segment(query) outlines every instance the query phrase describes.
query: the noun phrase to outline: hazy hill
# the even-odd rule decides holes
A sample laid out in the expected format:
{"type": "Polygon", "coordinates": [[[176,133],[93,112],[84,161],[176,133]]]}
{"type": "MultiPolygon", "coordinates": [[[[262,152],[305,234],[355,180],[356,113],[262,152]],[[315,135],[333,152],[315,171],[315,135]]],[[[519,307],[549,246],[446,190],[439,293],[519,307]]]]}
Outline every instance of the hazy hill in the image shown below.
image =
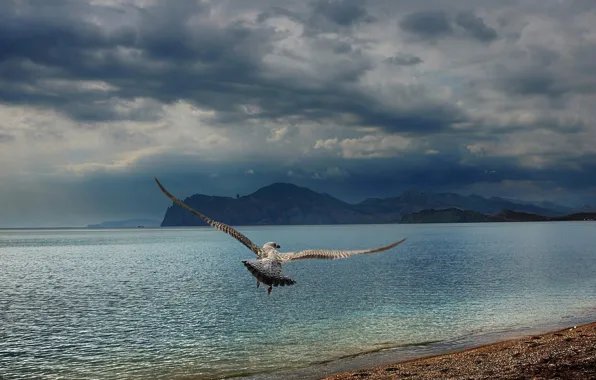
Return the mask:
{"type": "Polygon", "coordinates": [[[399,223],[469,223],[490,222],[505,221],[504,219],[498,216],[485,215],[476,211],[464,210],[456,208],[449,208],[447,209],[434,210],[436,209],[424,210],[403,216],[399,223]]]}
{"type": "Polygon", "coordinates": [[[515,202],[511,200],[496,197],[486,198],[476,195],[471,195],[465,196],[453,193],[427,193],[415,191],[408,191],[397,197],[381,199],[368,199],[358,205],[360,208],[374,212],[379,211],[387,213],[399,213],[401,218],[401,216],[429,209],[442,209],[455,208],[474,211],[484,214],[495,214],[505,209],[539,214],[549,216],[553,216],[565,214],[569,211],[560,206],[559,209],[552,207],[543,207],[525,202],[515,202]]]}
{"type": "MultiPolygon", "coordinates": [[[[454,208],[473,211],[483,214],[495,214],[505,209],[551,216],[563,214],[558,210],[499,198],[484,198],[476,195],[466,196],[450,193],[437,194],[408,191],[397,197],[381,199],[369,199],[357,204],[350,204],[326,194],[318,193],[306,188],[287,183],[275,183],[260,189],[249,195],[236,198],[204,195],[198,194],[182,200],[192,207],[219,221],[232,225],[276,225],[396,223],[400,222],[403,216],[427,209],[443,209],[454,208]]],[[[161,226],[200,226],[205,225],[201,219],[184,210],[176,205],[168,207],[161,226]]]]}
{"type": "Polygon", "coordinates": [[[455,209],[457,208],[451,208],[447,209],[442,209],[438,210],[432,209],[406,215],[401,219],[400,223],[455,223],[490,222],[537,222],[560,221],[579,221],[596,220],[596,213],[583,212],[551,217],[530,213],[509,210],[505,210],[493,215],[484,214],[474,211],[455,209]]]}

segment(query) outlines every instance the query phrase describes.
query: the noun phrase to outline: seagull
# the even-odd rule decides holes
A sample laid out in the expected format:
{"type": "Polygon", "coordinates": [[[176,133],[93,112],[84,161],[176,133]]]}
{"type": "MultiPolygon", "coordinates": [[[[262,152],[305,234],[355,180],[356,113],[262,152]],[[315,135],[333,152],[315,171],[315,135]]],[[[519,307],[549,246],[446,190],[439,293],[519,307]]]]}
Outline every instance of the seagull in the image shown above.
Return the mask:
{"type": "Polygon", "coordinates": [[[262,247],[257,246],[247,237],[232,227],[223,223],[214,220],[202,213],[195,210],[171,194],[160,182],[155,176],[154,178],[162,192],[176,204],[187,210],[200,218],[212,227],[233,237],[255,254],[258,258],[241,261],[244,265],[257,280],[257,289],[261,283],[268,285],[268,294],[272,292],[272,287],[292,285],[297,282],[293,279],[282,274],[282,264],[299,260],[308,259],[337,259],[346,258],[354,255],[375,253],[388,250],[404,242],[405,238],[389,245],[376,248],[360,250],[334,250],[316,249],[282,253],[278,251],[280,245],[273,241],[265,243],[262,247]]]}

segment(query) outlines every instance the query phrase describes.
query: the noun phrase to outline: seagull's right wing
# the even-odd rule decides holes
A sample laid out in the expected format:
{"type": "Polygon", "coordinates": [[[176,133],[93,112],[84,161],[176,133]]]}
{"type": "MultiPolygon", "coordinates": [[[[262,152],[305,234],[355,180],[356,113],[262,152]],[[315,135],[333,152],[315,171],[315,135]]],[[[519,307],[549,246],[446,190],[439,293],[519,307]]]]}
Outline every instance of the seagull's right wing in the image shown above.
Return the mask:
{"type": "Polygon", "coordinates": [[[349,251],[333,250],[308,250],[297,252],[282,253],[281,256],[283,262],[288,262],[305,259],[335,259],[346,258],[353,255],[374,253],[384,251],[392,248],[404,242],[406,238],[386,246],[363,250],[353,250],[349,251]]]}
{"type": "Polygon", "coordinates": [[[175,203],[197,216],[216,229],[226,233],[237,240],[252,251],[260,258],[262,254],[261,248],[257,246],[247,237],[232,227],[214,220],[185,204],[174,196],[161,184],[157,178],[154,179],[163,193],[167,196],[175,203]]]}

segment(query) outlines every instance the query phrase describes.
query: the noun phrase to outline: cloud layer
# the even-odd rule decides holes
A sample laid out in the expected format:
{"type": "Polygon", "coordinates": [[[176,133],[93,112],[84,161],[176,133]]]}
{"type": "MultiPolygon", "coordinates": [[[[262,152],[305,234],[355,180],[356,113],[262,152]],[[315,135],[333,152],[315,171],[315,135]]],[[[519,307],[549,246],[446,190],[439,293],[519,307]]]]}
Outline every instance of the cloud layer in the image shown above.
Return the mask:
{"type": "Polygon", "coordinates": [[[580,202],[596,196],[596,8],[592,1],[520,0],[385,1],[323,0],[304,2],[284,0],[208,1],[84,1],[58,0],[50,2],[12,0],[0,3],[0,195],[3,204],[0,226],[85,224],[117,217],[161,216],[169,202],[155,190],[151,177],[160,175],[180,197],[198,192],[232,195],[249,192],[274,181],[289,181],[352,200],[396,194],[406,189],[447,190],[540,199],[580,202]]]}

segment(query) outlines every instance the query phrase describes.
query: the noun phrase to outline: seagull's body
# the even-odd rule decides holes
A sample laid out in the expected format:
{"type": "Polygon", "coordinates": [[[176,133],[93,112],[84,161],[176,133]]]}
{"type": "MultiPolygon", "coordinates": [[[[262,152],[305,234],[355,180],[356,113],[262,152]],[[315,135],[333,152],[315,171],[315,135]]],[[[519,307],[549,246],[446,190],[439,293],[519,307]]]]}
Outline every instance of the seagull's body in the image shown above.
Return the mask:
{"type": "Polygon", "coordinates": [[[384,251],[392,248],[400,244],[406,240],[405,238],[389,245],[381,247],[363,250],[342,251],[340,250],[322,250],[318,249],[284,253],[277,251],[281,247],[275,242],[267,242],[262,247],[258,247],[247,237],[230,226],[212,219],[182,202],[174,196],[155,178],[155,180],[162,192],[176,204],[198,216],[211,226],[233,237],[253,252],[258,258],[241,261],[244,265],[257,280],[257,288],[261,282],[268,286],[268,293],[270,293],[273,286],[282,286],[295,284],[295,280],[283,275],[282,268],[283,263],[306,259],[333,259],[346,258],[352,255],[374,253],[384,251]]]}

